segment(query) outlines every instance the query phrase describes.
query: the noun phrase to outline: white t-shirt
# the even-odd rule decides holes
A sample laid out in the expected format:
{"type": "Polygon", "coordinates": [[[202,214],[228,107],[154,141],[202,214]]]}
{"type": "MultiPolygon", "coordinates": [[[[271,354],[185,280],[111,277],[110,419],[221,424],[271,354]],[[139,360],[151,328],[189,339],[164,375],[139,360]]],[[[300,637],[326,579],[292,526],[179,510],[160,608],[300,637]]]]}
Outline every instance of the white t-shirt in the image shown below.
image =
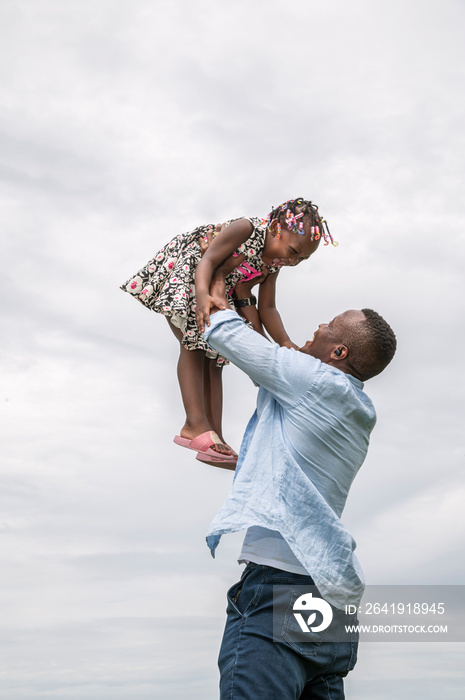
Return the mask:
{"type": "Polygon", "coordinates": [[[285,540],[279,532],[259,526],[248,527],[244,540],[241,552],[238,559],[239,563],[245,563],[252,562],[269,566],[285,571],[309,576],[309,573],[300,563],[285,540]]]}

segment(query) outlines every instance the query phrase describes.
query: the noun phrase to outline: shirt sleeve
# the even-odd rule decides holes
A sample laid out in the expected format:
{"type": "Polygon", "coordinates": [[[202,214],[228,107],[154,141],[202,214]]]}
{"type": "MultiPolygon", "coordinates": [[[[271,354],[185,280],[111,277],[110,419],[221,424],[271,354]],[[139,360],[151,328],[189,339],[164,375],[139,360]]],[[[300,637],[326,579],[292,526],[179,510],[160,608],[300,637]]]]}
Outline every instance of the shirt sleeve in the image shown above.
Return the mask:
{"type": "Polygon", "coordinates": [[[274,396],[278,402],[284,406],[294,405],[301,396],[308,391],[315,379],[321,365],[320,361],[306,354],[270,342],[260,334],[246,326],[237,313],[231,310],[223,310],[210,315],[211,325],[207,328],[203,335],[210,346],[247,374],[255,383],[264,388],[274,396]]]}

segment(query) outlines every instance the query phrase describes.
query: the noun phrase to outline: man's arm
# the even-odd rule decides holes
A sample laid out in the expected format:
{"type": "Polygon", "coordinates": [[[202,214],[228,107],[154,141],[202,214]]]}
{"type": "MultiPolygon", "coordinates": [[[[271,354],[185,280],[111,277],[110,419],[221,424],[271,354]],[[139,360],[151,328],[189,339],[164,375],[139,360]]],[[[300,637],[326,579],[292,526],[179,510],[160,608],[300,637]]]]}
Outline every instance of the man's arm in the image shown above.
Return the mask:
{"type": "Polygon", "coordinates": [[[204,337],[211,346],[243,371],[260,386],[266,389],[284,406],[294,405],[309,388],[320,365],[318,360],[288,348],[276,345],[246,326],[237,313],[231,310],[217,311],[210,318],[211,324],[204,333],[204,337]]]}

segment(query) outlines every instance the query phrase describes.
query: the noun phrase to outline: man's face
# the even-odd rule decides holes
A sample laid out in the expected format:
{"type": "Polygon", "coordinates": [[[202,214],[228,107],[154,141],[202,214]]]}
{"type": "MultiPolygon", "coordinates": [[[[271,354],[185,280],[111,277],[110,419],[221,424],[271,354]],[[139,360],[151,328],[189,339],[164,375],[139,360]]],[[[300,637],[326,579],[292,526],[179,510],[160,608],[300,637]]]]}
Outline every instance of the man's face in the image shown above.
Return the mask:
{"type": "Polygon", "coordinates": [[[324,323],[320,324],[312,340],[307,341],[300,351],[310,355],[324,362],[328,362],[331,358],[331,353],[338,345],[343,344],[345,335],[344,331],[348,326],[362,322],[366,320],[362,311],[354,310],[348,310],[337,316],[329,323],[324,323]]]}

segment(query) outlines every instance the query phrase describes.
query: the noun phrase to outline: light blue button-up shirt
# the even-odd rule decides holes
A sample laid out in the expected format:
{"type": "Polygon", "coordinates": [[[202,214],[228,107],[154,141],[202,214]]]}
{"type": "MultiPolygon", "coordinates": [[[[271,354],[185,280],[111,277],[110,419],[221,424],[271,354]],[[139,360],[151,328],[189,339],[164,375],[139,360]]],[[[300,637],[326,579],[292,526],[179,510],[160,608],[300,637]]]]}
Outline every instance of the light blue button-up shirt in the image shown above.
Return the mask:
{"type": "Polygon", "coordinates": [[[340,518],[351,484],[367,453],[370,434],[377,420],[373,404],[364,392],[361,381],[306,354],[271,343],[247,326],[233,310],[224,310],[213,314],[204,335],[210,345],[246,373],[260,387],[257,399],[257,408],[245,430],[232,489],[211,525],[206,539],[213,556],[221,535],[258,525],[280,533],[304,568],[311,574],[322,596],[340,609],[349,603],[358,605],[364,589],[363,573],[354,553],[355,542],[341,522],[340,518]]]}

